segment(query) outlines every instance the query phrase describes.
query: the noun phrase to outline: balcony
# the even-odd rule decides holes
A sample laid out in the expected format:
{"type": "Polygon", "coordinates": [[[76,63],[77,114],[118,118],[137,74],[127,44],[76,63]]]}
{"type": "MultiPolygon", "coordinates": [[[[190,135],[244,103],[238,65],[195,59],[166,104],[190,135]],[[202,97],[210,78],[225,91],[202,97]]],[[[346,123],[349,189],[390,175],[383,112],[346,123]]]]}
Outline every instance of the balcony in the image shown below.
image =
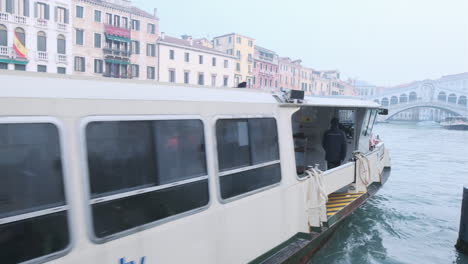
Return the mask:
{"type": "Polygon", "coordinates": [[[57,30],[63,31],[67,31],[68,27],[68,25],[63,23],[58,22],[57,25],[57,30]]]}
{"type": "Polygon", "coordinates": [[[14,17],[14,22],[18,24],[26,25],[27,23],[27,18],[23,16],[17,15],[12,16],[14,17]]]}
{"type": "Polygon", "coordinates": [[[61,64],[67,64],[68,60],[67,62],[67,55],[63,54],[57,54],[56,59],[56,63],[61,64]]]}
{"type": "Polygon", "coordinates": [[[7,22],[9,21],[9,14],[7,13],[0,12],[0,21],[7,22]]]}
{"type": "Polygon", "coordinates": [[[0,46],[0,56],[3,57],[10,57],[11,52],[11,48],[6,46],[0,46]]]}
{"type": "Polygon", "coordinates": [[[37,54],[36,59],[39,61],[46,61],[47,63],[48,59],[48,52],[41,51],[37,51],[36,56],[37,54]]]}
{"type": "Polygon", "coordinates": [[[48,24],[48,21],[44,19],[38,18],[36,21],[36,25],[39,27],[43,28],[47,28],[48,24]]]}
{"type": "Polygon", "coordinates": [[[103,49],[104,55],[110,55],[118,57],[129,57],[131,56],[131,52],[129,51],[113,49],[107,48],[105,48],[103,49]]]}

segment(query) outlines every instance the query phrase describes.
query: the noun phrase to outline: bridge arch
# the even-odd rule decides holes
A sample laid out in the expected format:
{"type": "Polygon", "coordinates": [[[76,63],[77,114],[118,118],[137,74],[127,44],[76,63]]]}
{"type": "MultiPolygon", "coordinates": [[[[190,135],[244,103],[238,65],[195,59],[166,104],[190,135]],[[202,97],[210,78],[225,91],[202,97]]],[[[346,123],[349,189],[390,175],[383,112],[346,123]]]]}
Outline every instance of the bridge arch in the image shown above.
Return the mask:
{"type": "Polygon", "coordinates": [[[408,96],[404,93],[405,94],[401,94],[399,99],[399,103],[407,103],[408,101],[408,96]]]}
{"type": "Polygon", "coordinates": [[[409,98],[409,102],[412,102],[417,101],[417,93],[413,91],[411,93],[410,91],[409,98]]]}
{"type": "Polygon", "coordinates": [[[398,97],[396,96],[392,96],[390,100],[390,105],[394,105],[398,104],[398,97]]]}
{"type": "Polygon", "coordinates": [[[457,95],[456,95],[452,93],[450,94],[449,95],[447,101],[448,99],[448,103],[451,103],[456,104],[457,102],[457,95]]]}
{"type": "Polygon", "coordinates": [[[401,108],[396,111],[393,112],[391,111],[388,116],[386,116],[385,120],[390,120],[394,117],[403,112],[422,107],[434,109],[442,110],[450,113],[455,116],[463,116],[464,114],[455,110],[447,108],[448,107],[433,105],[435,106],[426,106],[416,105],[412,105],[410,106],[401,108]]]}
{"type": "Polygon", "coordinates": [[[458,99],[458,104],[466,107],[467,105],[467,97],[465,96],[460,96],[458,99]]]}
{"type": "Polygon", "coordinates": [[[388,106],[389,104],[389,99],[387,97],[383,97],[385,98],[382,98],[381,103],[382,106],[388,106]]]}
{"type": "Polygon", "coordinates": [[[446,102],[447,101],[447,97],[445,92],[441,91],[440,93],[439,91],[438,97],[438,101],[442,101],[446,102]]]}

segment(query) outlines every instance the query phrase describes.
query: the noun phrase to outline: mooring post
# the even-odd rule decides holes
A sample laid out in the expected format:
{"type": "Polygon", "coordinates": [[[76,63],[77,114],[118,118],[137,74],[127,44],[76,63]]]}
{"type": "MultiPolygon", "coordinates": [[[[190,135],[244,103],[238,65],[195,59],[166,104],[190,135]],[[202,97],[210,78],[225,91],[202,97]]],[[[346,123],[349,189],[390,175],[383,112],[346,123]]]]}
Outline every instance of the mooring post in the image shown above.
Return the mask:
{"type": "Polygon", "coordinates": [[[468,186],[465,186],[463,192],[463,196],[461,214],[461,220],[460,224],[459,237],[456,246],[457,249],[461,252],[468,255],[468,186]]]}

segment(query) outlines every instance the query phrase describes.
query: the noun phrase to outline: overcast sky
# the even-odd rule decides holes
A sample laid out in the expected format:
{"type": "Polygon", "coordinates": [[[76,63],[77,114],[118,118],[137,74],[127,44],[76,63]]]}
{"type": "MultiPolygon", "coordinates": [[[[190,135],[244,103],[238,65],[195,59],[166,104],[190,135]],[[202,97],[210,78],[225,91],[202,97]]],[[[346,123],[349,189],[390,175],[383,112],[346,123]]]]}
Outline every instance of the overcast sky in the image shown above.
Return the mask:
{"type": "Polygon", "coordinates": [[[358,78],[375,84],[388,86],[450,74],[468,72],[468,0],[283,0],[239,0],[235,1],[215,0],[168,0],[164,1],[144,0],[133,0],[134,4],[148,11],[158,8],[158,16],[160,20],[160,31],[173,36],[188,34],[194,37],[212,37],[233,32],[256,38],[256,44],[275,51],[280,55],[302,60],[304,65],[318,70],[339,69],[344,77],[358,78]]]}

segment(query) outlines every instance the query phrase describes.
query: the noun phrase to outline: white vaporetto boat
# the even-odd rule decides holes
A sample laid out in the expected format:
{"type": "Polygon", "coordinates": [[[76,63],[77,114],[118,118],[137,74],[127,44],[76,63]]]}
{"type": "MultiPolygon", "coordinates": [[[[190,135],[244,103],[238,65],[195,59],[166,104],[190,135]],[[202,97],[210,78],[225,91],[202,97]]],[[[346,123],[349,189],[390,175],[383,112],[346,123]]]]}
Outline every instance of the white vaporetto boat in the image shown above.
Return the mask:
{"type": "Polygon", "coordinates": [[[459,116],[455,116],[453,117],[448,117],[442,122],[440,124],[443,128],[451,130],[468,130],[468,118],[459,116]]]}
{"type": "Polygon", "coordinates": [[[0,262],[4,264],[24,262],[29,263],[104,263],[127,264],[174,263],[305,263],[333,233],[339,223],[376,192],[388,178],[390,166],[389,152],[383,143],[369,144],[374,121],[381,110],[376,103],[346,98],[324,98],[312,97],[297,101],[285,96],[241,89],[227,89],[180,86],[139,81],[98,79],[5,71],[0,72],[0,262]],[[321,140],[333,117],[339,118],[346,135],[348,151],[343,165],[327,171],[321,140]],[[294,136],[300,134],[301,140],[294,136]]]}

